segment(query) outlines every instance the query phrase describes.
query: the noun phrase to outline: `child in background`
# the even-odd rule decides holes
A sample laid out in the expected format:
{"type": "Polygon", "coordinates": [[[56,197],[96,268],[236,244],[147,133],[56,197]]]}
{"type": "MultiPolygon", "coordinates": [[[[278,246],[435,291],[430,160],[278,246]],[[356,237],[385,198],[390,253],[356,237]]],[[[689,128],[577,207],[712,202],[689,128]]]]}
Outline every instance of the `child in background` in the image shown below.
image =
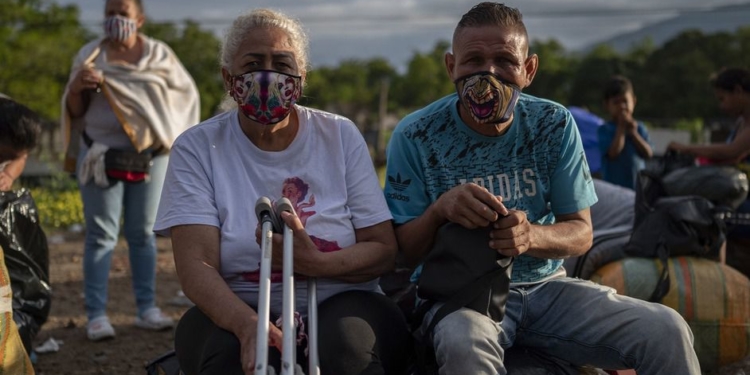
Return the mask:
{"type": "Polygon", "coordinates": [[[28,154],[36,145],[41,129],[41,120],[32,110],[10,99],[0,97],[0,191],[9,191],[15,181],[21,174],[25,166],[28,154]]]}
{"type": "Polygon", "coordinates": [[[648,133],[643,123],[633,119],[633,115],[636,99],[631,82],[627,78],[620,76],[614,76],[606,84],[604,90],[604,107],[612,119],[598,128],[599,145],[602,156],[601,172],[603,180],[628,188],[635,189],[638,172],[645,167],[645,159],[651,158],[652,154],[648,133]]]}
{"type": "MultiPolygon", "coordinates": [[[[0,98],[0,190],[5,191],[10,190],[14,180],[20,175],[24,168],[27,155],[36,145],[37,139],[41,130],[41,120],[32,110],[12,100],[5,98],[0,98]]],[[[4,256],[0,256],[0,373],[25,375],[34,374],[34,370],[24,346],[13,318],[11,281],[4,260],[4,256]]]]}
{"type": "MultiPolygon", "coordinates": [[[[721,110],[737,119],[735,125],[726,141],[722,143],[700,144],[682,144],[675,142],[669,144],[668,149],[674,151],[708,159],[714,164],[734,165],[750,176],[750,70],[744,68],[733,67],[722,69],[710,80],[721,110]]],[[[727,220],[729,226],[726,263],[750,277],[750,252],[747,251],[750,246],[750,220],[744,218],[750,215],[750,196],[736,211],[737,215],[727,220]]]]}

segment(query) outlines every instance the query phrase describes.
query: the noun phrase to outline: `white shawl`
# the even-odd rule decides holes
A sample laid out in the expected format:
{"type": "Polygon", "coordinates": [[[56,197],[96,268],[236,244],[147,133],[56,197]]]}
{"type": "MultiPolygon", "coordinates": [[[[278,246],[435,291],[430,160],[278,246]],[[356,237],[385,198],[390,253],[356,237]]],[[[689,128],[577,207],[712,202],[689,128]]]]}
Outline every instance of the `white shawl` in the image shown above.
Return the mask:
{"type": "Polygon", "coordinates": [[[71,136],[71,127],[81,128],[80,119],[71,120],[66,103],[70,82],[84,65],[102,70],[104,78],[102,90],[115,114],[136,150],[140,152],[153,144],[155,136],[166,149],[170,149],[176,137],[188,128],[198,123],[200,114],[199,94],[193,79],[170,48],[165,43],[139,34],[143,44],[143,56],[136,65],[115,64],[102,64],[94,62],[101,51],[101,39],[95,40],[82,47],[75,58],[68,83],[62,99],[62,113],[61,120],[64,148],[67,149],[71,136]]]}

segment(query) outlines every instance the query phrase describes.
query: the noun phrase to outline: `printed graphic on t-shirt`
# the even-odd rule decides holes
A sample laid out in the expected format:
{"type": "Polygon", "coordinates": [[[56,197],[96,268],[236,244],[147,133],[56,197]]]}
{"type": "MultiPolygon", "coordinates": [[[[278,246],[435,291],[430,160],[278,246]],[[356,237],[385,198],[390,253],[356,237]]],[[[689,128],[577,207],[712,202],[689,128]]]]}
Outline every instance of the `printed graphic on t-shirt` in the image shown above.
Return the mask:
{"type": "MultiPolygon", "coordinates": [[[[420,148],[419,156],[422,160],[424,185],[417,188],[429,195],[430,201],[434,201],[443,193],[460,184],[474,183],[487,189],[491,194],[503,197],[503,201],[507,207],[528,212],[532,221],[541,220],[551,213],[547,208],[542,192],[549,189],[551,177],[559,161],[560,153],[550,150],[560,150],[566,124],[564,117],[544,113],[522,114],[526,116],[538,118],[541,125],[516,131],[511,138],[481,139],[456,129],[460,127],[447,109],[422,118],[403,134],[420,148]]],[[[392,178],[401,181],[401,186],[390,181],[394,191],[386,191],[391,194],[399,194],[399,201],[408,202],[411,194],[415,192],[413,183],[404,187],[403,181],[413,180],[414,176],[402,171],[392,178]]]]}
{"type": "MultiPolygon", "coordinates": [[[[310,192],[308,183],[296,176],[287,178],[282,182],[281,197],[286,198],[290,201],[298,217],[305,228],[308,219],[317,213],[313,208],[316,204],[314,195],[310,192]]],[[[310,235],[312,241],[320,252],[329,252],[342,250],[337,241],[332,241],[310,235]]],[[[258,264],[258,271],[244,273],[243,278],[248,281],[259,282],[260,276],[260,261],[258,264]]],[[[271,271],[271,282],[282,282],[282,271],[271,271]]]]}
{"type": "Polygon", "coordinates": [[[306,226],[307,219],[316,213],[316,211],[310,210],[305,210],[315,206],[315,196],[311,192],[309,199],[306,203],[305,200],[309,191],[309,185],[300,178],[298,177],[291,177],[284,180],[281,193],[282,197],[287,198],[291,202],[296,214],[299,218],[303,226],[306,226]]]}

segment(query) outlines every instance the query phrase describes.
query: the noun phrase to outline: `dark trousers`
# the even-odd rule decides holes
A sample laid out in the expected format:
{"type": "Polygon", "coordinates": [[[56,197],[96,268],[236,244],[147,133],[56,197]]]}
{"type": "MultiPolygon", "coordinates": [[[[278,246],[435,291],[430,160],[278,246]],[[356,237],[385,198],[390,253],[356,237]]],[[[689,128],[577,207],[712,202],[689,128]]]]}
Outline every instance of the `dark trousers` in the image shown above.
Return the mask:
{"type": "MultiPolygon", "coordinates": [[[[405,374],[408,368],[413,346],[405,319],[396,304],[384,295],[370,292],[352,291],[333,296],[321,303],[318,309],[318,343],[321,375],[373,374],[396,375],[405,374]]],[[[234,334],[218,327],[197,307],[193,307],[184,314],[177,327],[175,335],[175,348],[181,369],[187,375],[243,375],[240,359],[240,342],[234,334]]],[[[281,353],[272,346],[269,350],[269,362],[278,374],[281,353]]],[[[297,361],[303,369],[307,369],[307,360],[303,353],[304,348],[298,347],[297,361]]]]}

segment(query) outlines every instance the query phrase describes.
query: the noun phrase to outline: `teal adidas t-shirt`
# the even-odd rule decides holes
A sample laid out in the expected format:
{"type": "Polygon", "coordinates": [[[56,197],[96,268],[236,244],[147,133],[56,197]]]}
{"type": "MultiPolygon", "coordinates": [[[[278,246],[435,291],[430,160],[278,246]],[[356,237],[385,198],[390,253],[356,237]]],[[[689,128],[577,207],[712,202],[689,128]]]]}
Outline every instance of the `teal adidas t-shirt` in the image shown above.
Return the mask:
{"type": "MultiPolygon", "coordinates": [[[[597,201],[593,183],[577,128],[568,110],[557,103],[523,94],[517,104],[512,125],[504,135],[496,137],[483,136],[470,129],[459,117],[457,107],[458,97],[453,93],[404,118],[395,129],[388,147],[385,195],[396,224],[403,224],[419,216],[442,194],[454,187],[464,183],[475,183],[488,189],[492,194],[501,195],[506,208],[525,211],[529,221],[536,224],[553,224],[555,215],[570,214],[589,207],[597,201]]],[[[562,260],[542,259],[521,254],[513,265],[512,282],[533,282],[541,280],[555,273],[562,266],[562,260]]]]}

